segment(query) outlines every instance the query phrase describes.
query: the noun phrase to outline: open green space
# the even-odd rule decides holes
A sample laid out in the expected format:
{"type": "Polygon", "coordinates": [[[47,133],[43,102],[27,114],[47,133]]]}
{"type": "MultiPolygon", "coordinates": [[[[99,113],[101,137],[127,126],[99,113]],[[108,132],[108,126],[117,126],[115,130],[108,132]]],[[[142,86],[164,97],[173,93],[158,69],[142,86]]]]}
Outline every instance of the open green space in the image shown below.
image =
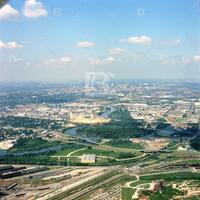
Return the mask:
{"type": "Polygon", "coordinates": [[[80,134],[84,134],[90,137],[96,137],[112,139],[125,139],[133,137],[138,137],[150,134],[154,132],[153,130],[145,128],[147,124],[143,121],[136,120],[132,118],[128,110],[124,108],[125,109],[120,108],[122,109],[118,109],[110,114],[111,119],[112,119],[110,123],[109,124],[99,125],[90,125],[83,128],[78,129],[77,132],[80,134]]]}
{"type": "Polygon", "coordinates": [[[122,200],[132,200],[132,197],[135,191],[135,189],[129,188],[123,188],[122,191],[122,200]]]}
{"type": "MultiPolygon", "coordinates": [[[[74,151],[79,150],[85,147],[86,146],[84,146],[80,144],[72,143],[68,143],[68,144],[64,146],[61,150],[55,152],[57,153],[53,154],[56,156],[66,156],[70,153],[74,151]]],[[[72,154],[73,156],[76,154],[72,154]]]]}
{"type": "Polygon", "coordinates": [[[130,140],[117,139],[119,140],[113,140],[108,142],[107,144],[112,146],[115,147],[121,148],[134,149],[143,149],[143,147],[139,144],[134,143],[129,141],[130,140]]]}
{"type": "Polygon", "coordinates": [[[95,148],[91,147],[82,151],[75,152],[75,153],[71,155],[76,156],[80,156],[84,154],[94,154],[98,156],[112,157],[115,158],[119,159],[126,158],[131,158],[136,156],[133,153],[129,152],[121,152],[102,150],[97,149],[94,147],[95,148]]]}
{"type": "Polygon", "coordinates": [[[32,164],[55,165],[70,165],[79,166],[77,165],[84,166],[108,166],[120,164],[125,165],[132,163],[136,163],[145,159],[147,159],[147,156],[137,157],[139,152],[139,155],[142,155],[139,151],[135,153],[134,151],[121,152],[119,149],[116,151],[99,149],[101,147],[96,145],[92,146],[86,146],[81,144],[75,143],[64,143],[58,144],[53,143],[43,140],[37,138],[32,140],[25,140],[25,144],[21,146],[14,146],[8,154],[0,157],[0,163],[5,164],[32,164]],[[97,162],[93,164],[88,164],[79,162],[81,161],[80,156],[84,154],[97,154],[97,162]],[[71,154],[72,157],[68,158],[68,153],[75,152],[71,154]],[[45,147],[46,151],[42,151],[45,147]],[[88,148],[83,151],[83,148],[88,148]],[[39,145],[38,145],[40,141],[42,143],[39,145]],[[56,149],[57,146],[60,150],[56,149]],[[80,151],[76,152],[77,150],[82,150],[80,151]],[[56,156],[62,156],[59,158],[56,156]],[[41,147],[41,151],[39,150],[41,147]]]}
{"type": "Polygon", "coordinates": [[[13,147],[9,149],[9,152],[16,152],[33,151],[40,150],[45,148],[49,148],[60,144],[60,142],[58,141],[51,141],[47,140],[49,141],[43,139],[39,137],[37,138],[19,138],[16,142],[13,147]]]}
{"type": "Polygon", "coordinates": [[[175,172],[173,173],[157,174],[148,175],[146,176],[147,175],[140,176],[140,180],[148,180],[150,181],[162,179],[166,181],[175,181],[192,180],[199,180],[200,178],[200,173],[186,172],[175,172]]]}

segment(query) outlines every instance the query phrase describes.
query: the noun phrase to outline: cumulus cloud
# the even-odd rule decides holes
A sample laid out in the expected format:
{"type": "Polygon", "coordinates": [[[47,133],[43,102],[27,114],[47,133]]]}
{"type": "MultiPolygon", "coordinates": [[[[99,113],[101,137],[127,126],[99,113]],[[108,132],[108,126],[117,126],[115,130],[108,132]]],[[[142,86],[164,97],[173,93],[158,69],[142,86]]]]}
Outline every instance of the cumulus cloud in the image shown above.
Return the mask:
{"type": "Polygon", "coordinates": [[[88,59],[89,64],[94,65],[100,65],[107,64],[111,64],[115,62],[115,58],[111,57],[108,57],[104,59],[95,58],[91,59],[88,59]]]}
{"type": "Polygon", "coordinates": [[[79,47],[91,47],[95,46],[95,43],[94,42],[86,41],[80,41],[82,42],[78,42],[77,45],[79,47]]]}
{"type": "Polygon", "coordinates": [[[115,58],[111,57],[107,57],[109,58],[106,58],[106,62],[108,63],[112,63],[115,62],[115,58]]]}
{"type": "Polygon", "coordinates": [[[72,62],[72,61],[71,57],[60,57],[62,58],[50,59],[49,61],[45,61],[44,64],[48,65],[49,64],[67,64],[72,62]]]}
{"type": "Polygon", "coordinates": [[[152,42],[152,38],[147,36],[143,36],[145,35],[141,36],[133,36],[120,40],[120,42],[123,42],[133,44],[148,44],[152,42]]]}
{"type": "Polygon", "coordinates": [[[4,5],[0,10],[0,20],[6,20],[16,18],[18,15],[19,17],[19,12],[13,8],[8,4],[4,5]]]}
{"type": "Polygon", "coordinates": [[[123,53],[125,50],[121,48],[111,48],[113,49],[109,49],[109,54],[116,55],[123,53]]]}
{"type": "Polygon", "coordinates": [[[1,48],[10,49],[21,48],[24,46],[13,41],[12,42],[8,42],[6,43],[0,40],[0,50],[1,48]]]}
{"type": "Polygon", "coordinates": [[[27,17],[34,18],[44,16],[48,15],[47,14],[47,13],[46,9],[45,9],[43,4],[41,2],[34,0],[26,0],[23,10],[23,15],[27,17]]]}

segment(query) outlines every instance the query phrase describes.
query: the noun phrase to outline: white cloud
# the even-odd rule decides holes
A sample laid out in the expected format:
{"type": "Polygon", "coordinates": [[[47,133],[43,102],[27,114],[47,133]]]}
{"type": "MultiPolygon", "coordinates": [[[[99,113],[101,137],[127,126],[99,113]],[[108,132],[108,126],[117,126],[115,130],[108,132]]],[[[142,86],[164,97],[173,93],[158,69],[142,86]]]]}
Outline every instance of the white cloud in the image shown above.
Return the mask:
{"type": "Polygon", "coordinates": [[[151,37],[145,36],[133,36],[120,40],[122,42],[133,44],[147,44],[151,43],[152,39],[151,37]]]}
{"type": "Polygon", "coordinates": [[[81,47],[91,47],[95,46],[95,43],[94,42],[86,41],[82,41],[76,44],[78,45],[76,46],[81,47]]]}
{"type": "Polygon", "coordinates": [[[0,10],[0,20],[4,20],[16,18],[18,15],[19,17],[19,12],[13,8],[8,4],[4,5],[0,10]]]}
{"type": "Polygon", "coordinates": [[[88,62],[92,65],[100,65],[107,64],[111,64],[115,62],[115,58],[111,57],[107,57],[109,58],[101,59],[98,58],[88,59],[88,62]]]}
{"type": "Polygon", "coordinates": [[[15,42],[14,41],[5,43],[0,40],[0,49],[3,48],[10,49],[21,48],[24,46],[15,42]]]}
{"type": "Polygon", "coordinates": [[[111,57],[107,57],[109,58],[106,58],[106,62],[108,63],[112,63],[115,62],[115,58],[111,57]]]}
{"type": "Polygon", "coordinates": [[[47,14],[47,12],[44,7],[42,3],[40,2],[35,1],[37,0],[26,0],[23,10],[23,15],[27,17],[34,18],[44,16],[48,15],[47,14]]]}
{"type": "Polygon", "coordinates": [[[50,64],[67,64],[72,62],[72,59],[69,57],[60,57],[62,58],[52,59],[48,60],[50,61],[46,61],[43,63],[47,65],[50,64]]]}
{"type": "Polygon", "coordinates": [[[112,48],[114,49],[109,49],[109,54],[116,55],[123,53],[125,50],[121,48],[112,48]]]}
{"type": "Polygon", "coordinates": [[[198,62],[200,62],[200,55],[197,55],[193,56],[193,61],[198,62]]]}

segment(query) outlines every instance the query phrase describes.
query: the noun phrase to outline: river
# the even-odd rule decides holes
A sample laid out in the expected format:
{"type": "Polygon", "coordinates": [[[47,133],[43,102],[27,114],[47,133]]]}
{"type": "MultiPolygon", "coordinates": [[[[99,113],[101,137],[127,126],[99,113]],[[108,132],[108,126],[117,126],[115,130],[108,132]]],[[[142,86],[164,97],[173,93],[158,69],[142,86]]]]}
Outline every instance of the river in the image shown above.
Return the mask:
{"type": "MultiPolygon", "coordinates": [[[[39,150],[32,151],[16,152],[7,152],[6,150],[0,149],[0,156],[10,155],[17,156],[21,156],[29,154],[35,154],[46,153],[50,151],[56,151],[61,150],[61,148],[65,145],[57,145],[52,147],[46,148],[39,150]]],[[[78,127],[71,128],[66,131],[65,130],[65,134],[67,134],[78,139],[80,139],[92,144],[98,144],[97,142],[99,138],[89,137],[82,137],[77,133],[77,129],[81,127],[80,126],[76,126],[78,127]]],[[[112,108],[110,111],[107,111],[101,114],[101,117],[105,118],[109,118],[109,114],[114,111],[113,110],[112,108]]]]}

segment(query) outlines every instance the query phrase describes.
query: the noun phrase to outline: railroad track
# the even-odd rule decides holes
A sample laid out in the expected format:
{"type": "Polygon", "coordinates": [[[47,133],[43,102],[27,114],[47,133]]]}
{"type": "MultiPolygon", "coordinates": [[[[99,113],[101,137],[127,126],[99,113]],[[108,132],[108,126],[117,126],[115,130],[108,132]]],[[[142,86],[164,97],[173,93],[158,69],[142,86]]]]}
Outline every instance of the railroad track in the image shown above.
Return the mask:
{"type": "Polygon", "coordinates": [[[109,173],[86,183],[85,184],[73,189],[73,190],[63,192],[54,196],[48,200],[79,200],[77,199],[82,198],[87,195],[88,195],[94,191],[95,190],[101,187],[118,179],[121,179],[125,177],[125,175],[124,174],[120,174],[116,172],[109,172],[109,173]]]}

